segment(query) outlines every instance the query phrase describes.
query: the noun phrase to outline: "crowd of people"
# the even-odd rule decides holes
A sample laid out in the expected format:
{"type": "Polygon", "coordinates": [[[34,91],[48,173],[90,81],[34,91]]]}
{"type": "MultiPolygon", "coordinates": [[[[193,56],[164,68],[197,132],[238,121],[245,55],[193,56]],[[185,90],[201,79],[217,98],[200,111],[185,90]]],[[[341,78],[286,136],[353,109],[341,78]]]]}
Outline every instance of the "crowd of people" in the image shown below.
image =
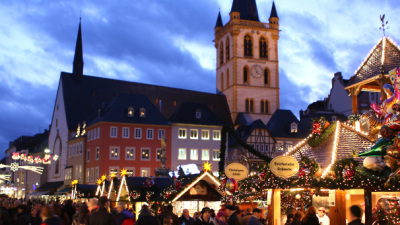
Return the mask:
{"type": "MultiPolygon", "coordinates": [[[[224,205],[217,211],[208,207],[204,207],[201,212],[197,212],[191,217],[188,209],[184,209],[180,217],[174,214],[172,204],[161,208],[160,214],[154,215],[148,205],[143,205],[139,213],[137,221],[135,213],[132,209],[128,210],[125,203],[119,202],[111,209],[110,201],[105,196],[91,199],[86,203],[73,203],[72,200],[67,200],[62,203],[58,201],[52,201],[47,204],[37,201],[29,201],[23,202],[20,200],[2,199],[0,206],[0,225],[135,225],[241,225],[267,225],[265,214],[262,209],[249,207],[245,211],[234,205],[224,205]]],[[[322,207],[317,210],[314,206],[310,206],[304,216],[303,211],[298,211],[293,214],[288,215],[286,225],[329,225],[329,218],[326,214],[326,210],[322,207]]],[[[357,206],[350,207],[350,221],[349,225],[362,225],[361,220],[362,210],[357,206]]]]}

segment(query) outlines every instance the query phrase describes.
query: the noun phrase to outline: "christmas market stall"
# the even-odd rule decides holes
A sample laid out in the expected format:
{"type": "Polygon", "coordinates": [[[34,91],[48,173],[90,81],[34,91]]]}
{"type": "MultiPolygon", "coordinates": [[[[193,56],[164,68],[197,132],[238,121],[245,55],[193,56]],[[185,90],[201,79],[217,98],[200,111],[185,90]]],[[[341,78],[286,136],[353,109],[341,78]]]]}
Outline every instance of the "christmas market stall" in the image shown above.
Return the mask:
{"type": "Polygon", "coordinates": [[[78,200],[82,202],[88,201],[91,198],[95,197],[96,195],[95,196],[97,186],[95,185],[83,184],[79,184],[77,179],[71,182],[72,186],[71,199],[76,200],[78,200]]]}

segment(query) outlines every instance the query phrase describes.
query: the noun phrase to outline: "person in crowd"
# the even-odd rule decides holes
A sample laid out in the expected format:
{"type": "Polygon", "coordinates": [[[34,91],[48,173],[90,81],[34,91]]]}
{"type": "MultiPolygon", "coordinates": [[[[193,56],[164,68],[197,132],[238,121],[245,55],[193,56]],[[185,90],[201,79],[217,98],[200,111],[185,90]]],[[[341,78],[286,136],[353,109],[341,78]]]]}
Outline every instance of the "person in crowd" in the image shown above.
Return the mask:
{"type": "Polygon", "coordinates": [[[122,202],[119,202],[116,208],[117,216],[117,225],[128,224],[134,224],[133,215],[132,213],[127,210],[126,209],[126,204],[122,202]]]}
{"type": "Polygon", "coordinates": [[[173,220],[171,216],[169,215],[165,215],[163,218],[162,225],[172,225],[173,224],[173,220]]]}
{"type": "Polygon", "coordinates": [[[237,208],[233,205],[227,205],[225,208],[225,214],[227,215],[228,219],[228,224],[231,225],[240,225],[239,219],[237,213],[237,208]]]}
{"type": "Polygon", "coordinates": [[[35,206],[36,214],[35,219],[32,224],[33,225],[40,225],[41,223],[40,213],[42,206],[43,205],[39,202],[36,202],[34,208],[35,206]]]}
{"type": "Polygon", "coordinates": [[[189,211],[188,209],[184,209],[182,213],[181,217],[179,217],[179,219],[180,225],[184,224],[185,225],[194,225],[195,221],[191,216],[190,218],[189,211]]]}
{"type": "Polygon", "coordinates": [[[296,211],[294,215],[294,217],[292,223],[289,225],[302,225],[302,219],[304,215],[302,211],[296,211]]]}
{"type": "Polygon", "coordinates": [[[62,209],[61,214],[61,218],[64,222],[65,221],[64,225],[68,225],[72,224],[72,219],[76,212],[74,206],[73,208],[73,203],[71,199],[68,199],[65,203],[62,209]]]}
{"type": "Polygon", "coordinates": [[[88,225],[115,225],[116,223],[115,219],[112,214],[108,212],[107,207],[108,209],[108,201],[107,197],[103,196],[98,199],[98,206],[99,206],[98,210],[90,215],[88,219],[88,225]]]}
{"type": "Polygon", "coordinates": [[[30,218],[30,224],[33,225],[40,225],[40,219],[38,224],[36,221],[37,221],[37,217],[40,217],[37,214],[36,208],[34,206],[31,210],[29,218],[30,218]]]}
{"type": "Polygon", "coordinates": [[[350,223],[347,224],[349,225],[363,225],[365,224],[361,222],[362,211],[360,207],[356,205],[354,205],[350,207],[350,211],[349,216],[350,223]]]}
{"type": "Polygon", "coordinates": [[[196,220],[195,225],[214,225],[214,223],[211,217],[211,211],[209,207],[204,207],[201,212],[201,214],[198,220],[196,220]]]}
{"type": "Polygon", "coordinates": [[[139,216],[138,220],[137,220],[135,225],[160,225],[160,223],[156,217],[152,215],[147,205],[143,205],[141,210],[139,216]]]}
{"type": "Polygon", "coordinates": [[[240,222],[241,225],[247,225],[247,224],[249,220],[252,216],[252,208],[248,207],[250,208],[248,208],[245,210],[241,219],[240,222]]]}
{"type": "Polygon", "coordinates": [[[201,213],[200,212],[196,212],[195,211],[194,216],[195,221],[198,220],[201,215],[201,213]]]}
{"type": "Polygon", "coordinates": [[[87,205],[88,207],[89,214],[96,212],[98,209],[98,200],[97,198],[93,198],[89,200],[87,205]]]}
{"type": "Polygon", "coordinates": [[[88,208],[86,204],[82,204],[79,208],[78,213],[75,215],[74,215],[72,224],[75,225],[87,225],[88,223],[89,212],[88,208]]]}
{"type": "Polygon", "coordinates": [[[17,208],[17,212],[14,216],[13,223],[13,225],[25,225],[29,224],[29,218],[25,211],[25,206],[23,205],[19,205],[17,208]]]}
{"type": "Polygon", "coordinates": [[[328,216],[327,216],[325,207],[320,207],[318,210],[318,216],[317,214],[319,221],[319,223],[322,225],[329,225],[330,221],[328,216]]]}
{"type": "Polygon", "coordinates": [[[8,199],[5,199],[1,204],[0,210],[1,218],[1,224],[4,225],[11,225],[12,221],[12,220],[9,213],[10,205],[10,203],[8,199]]]}
{"type": "Polygon", "coordinates": [[[261,210],[257,208],[256,208],[254,209],[253,210],[253,215],[251,217],[248,221],[247,225],[262,225],[261,219],[263,219],[263,214],[262,210],[261,210]]]}
{"type": "Polygon", "coordinates": [[[41,225],[61,225],[61,223],[60,219],[56,216],[55,216],[53,212],[52,207],[46,205],[42,207],[40,212],[40,216],[42,220],[42,221],[41,225]]]}
{"type": "Polygon", "coordinates": [[[214,224],[217,225],[228,225],[227,220],[227,218],[224,212],[223,211],[219,211],[214,219],[214,224]]]}
{"type": "Polygon", "coordinates": [[[317,211],[315,207],[314,206],[310,206],[307,210],[306,214],[303,218],[302,221],[302,225],[320,225],[317,215],[316,216],[317,211]]]}
{"type": "Polygon", "coordinates": [[[164,217],[168,215],[173,219],[173,224],[171,225],[179,225],[179,220],[178,216],[173,213],[173,206],[171,205],[167,205],[165,208],[165,212],[161,214],[159,218],[162,223],[164,217]]]}
{"type": "Polygon", "coordinates": [[[214,219],[216,215],[214,209],[211,209],[210,212],[211,218],[214,219]]]}
{"type": "Polygon", "coordinates": [[[294,216],[294,214],[292,213],[288,213],[287,215],[287,219],[285,225],[289,225],[293,222],[294,216]]]}

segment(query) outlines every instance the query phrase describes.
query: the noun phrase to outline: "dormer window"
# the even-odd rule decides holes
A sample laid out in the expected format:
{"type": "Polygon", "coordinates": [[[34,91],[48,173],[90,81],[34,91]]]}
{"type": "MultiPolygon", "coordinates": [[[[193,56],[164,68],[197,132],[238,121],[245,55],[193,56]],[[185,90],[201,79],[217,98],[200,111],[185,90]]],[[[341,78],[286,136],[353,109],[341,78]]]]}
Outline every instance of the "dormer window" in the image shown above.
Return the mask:
{"type": "Polygon", "coordinates": [[[146,116],[146,112],[145,108],[140,108],[140,115],[138,115],[142,118],[145,118],[146,116]]]}
{"type": "Polygon", "coordinates": [[[297,133],[298,129],[298,127],[297,123],[293,122],[292,124],[291,122],[291,133],[297,133]]]}
{"type": "Polygon", "coordinates": [[[127,116],[129,117],[133,117],[134,115],[134,108],[133,107],[129,107],[128,110],[127,116]]]}
{"type": "Polygon", "coordinates": [[[197,110],[195,114],[196,118],[196,119],[200,119],[201,117],[201,111],[199,110],[197,110]]]}

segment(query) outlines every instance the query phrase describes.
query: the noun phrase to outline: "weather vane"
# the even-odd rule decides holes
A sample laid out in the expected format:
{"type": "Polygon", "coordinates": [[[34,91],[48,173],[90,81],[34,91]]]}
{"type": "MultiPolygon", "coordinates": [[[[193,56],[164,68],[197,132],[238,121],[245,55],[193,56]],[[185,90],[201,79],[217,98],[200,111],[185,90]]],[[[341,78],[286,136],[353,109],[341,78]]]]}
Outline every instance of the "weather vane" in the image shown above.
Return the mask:
{"type": "Polygon", "coordinates": [[[380,15],[380,19],[382,23],[381,27],[378,29],[382,30],[384,36],[386,36],[385,34],[385,30],[389,29],[391,27],[387,26],[385,29],[385,27],[388,23],[387,19],[385,22],[385,14],[382,15],[380,15]]]}

